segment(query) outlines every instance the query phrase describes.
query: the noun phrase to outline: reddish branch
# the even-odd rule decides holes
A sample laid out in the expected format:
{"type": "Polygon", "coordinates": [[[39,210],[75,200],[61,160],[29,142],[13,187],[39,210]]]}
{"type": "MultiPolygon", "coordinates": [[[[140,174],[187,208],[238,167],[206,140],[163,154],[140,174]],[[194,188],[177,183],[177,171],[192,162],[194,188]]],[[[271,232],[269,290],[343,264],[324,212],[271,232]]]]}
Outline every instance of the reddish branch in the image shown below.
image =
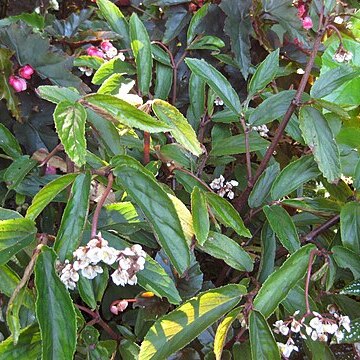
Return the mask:
{"type": "Polygon", "coordinates": [[[319,29],[317,33],[311,53],[302,78],[295,96],[285,114],[281,123],[280,123],[274,138],[266,152],[254,176],[241,195],[235,201],[235,206],[238,211],[242,210],[246,204],[251,191],[257,181],[266,168],[277,146],[290,119],[297,107],[301,105],[301,97],[304,91],[311,73],[315,58],[321,44],[321,40],[326,28],[327,19],[322,27],[322,16],[320,16],[319,29]]]}

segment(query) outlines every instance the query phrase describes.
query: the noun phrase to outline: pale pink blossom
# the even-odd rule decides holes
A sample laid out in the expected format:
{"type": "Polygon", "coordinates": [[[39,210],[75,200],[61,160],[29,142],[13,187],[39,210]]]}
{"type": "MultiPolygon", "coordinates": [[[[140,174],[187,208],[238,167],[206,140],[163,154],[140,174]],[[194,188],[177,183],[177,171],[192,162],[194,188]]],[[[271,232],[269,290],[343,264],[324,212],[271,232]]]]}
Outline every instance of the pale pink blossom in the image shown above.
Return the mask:
{"type": "Polygon", "coordinates": [[[27,89],[27,84],[25,80],[24,79],[17,76],[11,75],[9,78],[9,82],[10,86],[12,86],[15,91],[15,92],[19,92],[24,91],[27,89]]]}
{"type": "Polygon", "coordinates": [[[308,16],[307,16],[302,19],[302,25],[305,30],[309,30],[310,29],[313,27],[313,23],[311,18],[308,16]]]}
{"type": "Polygon", "coordinates": [[[32,76],[34,72],[34,70],[30,65],[26,65],[22,67],[21,67],[18,72],[19,76],[25,79],[31,79],[32,76]]]}

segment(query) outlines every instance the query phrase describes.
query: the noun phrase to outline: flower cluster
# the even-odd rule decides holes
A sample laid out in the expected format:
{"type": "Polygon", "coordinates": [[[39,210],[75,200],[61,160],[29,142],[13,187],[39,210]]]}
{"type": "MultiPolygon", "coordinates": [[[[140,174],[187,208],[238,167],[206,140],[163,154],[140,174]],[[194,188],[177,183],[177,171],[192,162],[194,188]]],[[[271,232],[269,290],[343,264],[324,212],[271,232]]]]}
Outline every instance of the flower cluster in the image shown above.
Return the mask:
{"type": "MultiPolygon", "coordinates": [[[[101,42],[100,47],[92,46],[88,47],[86,50],[87,55],[102,58],[100,59],[109,60],[113,59],[116,57],[122,60],[123,62],[125,59],[123,53],[119,52],[118,51],[114,45],[109,41],[105,40],[101,42]]],[[[83,72],[87,76],[91,76],[94,70],[85,66],[81,66],[83,67],[79,67],[79,70],[83,72]]]]}
{"type": "Polygon", "coordinates": [[[224,104],[223,100],[218,96],[217,96],[214,101],[214,104],[217,106],[223,106],[224,104]]]}
{"type": "Polygon", "coordinates": [[[344,337],[343,329],[350,333],[350,320],[348,316],[339,315],[336,311],[336,309],[332,304],[328,308],[330,316],[326,317],[314,311],[311,313],[313,316],[307,325],[305,323],[306,315],[299,320],[295,317],[300,313],[297,310],[290,319],[285,321],[281,320],[276,321],[274,325],[274,333],[281,334],[288,337],[287,343],[278,343],[279,348],[283,356],[287,358],[291,355],[292,351],[298,351],[298,347],[296,346],[292,338],[292,334],[299,334],[301,338],[305,339],[309,338],[314,341],[318,340],[319,341],[328,342],[329,336],[335,338],[337,342],[340,342],[344,337]]]}
{"type": "Polygon", "coordinates": [[[297,9],[297,15],[299,19],[300,19],[302,23],[302,27],[306,30],[308,30],[312,28],[313,27],[313,23],[312,20],[308,14],[308,5],[306,0],[297,0],[299,1],[295,1],[293,4],[297,9]]]}
{"type": "Polygon", "coordinates": [[[352,60],[353,56],[353,54],[349,51],[347,51],[341,44],[333,56],[333,60],[339,63],[348,62],[352,60]]]}
{"type": "Polygon", "coordinates": [[[217,194],[222,197],[226,195],[229,199],[233,199],[234,197],[234,193],[231,188],[238,186],[238,182],[234,180],[228,181],[225,182],[225,179],[221,174],[219,178],[215,178],[209,185],[211,189],[216,190],[217,194]]]}
{"type": "Polygon", "coordinates": [[[60,279],[68,289],[74,290],[79,279],[79,271],[83,277],[90,279],[94,279],[97,275],[103,273],[103,268],[98,264],[102,262],[108,265],[112,265],[117,261],[118,267],[111,276],[115,284],[125,286],[126,284],[133,285],[137,283],[136,273],[144,268],[146,254],[140,245],[134,245],[130,248],[126,248],[123,250],[118,250],[112,247],[108,246],[108,242],[101,237],[101,232],[96,237],[90,240],[86,246],[81,246],[73,252],[75,260],[72,264],[67,260],[60,270],[60,279]]]}
{"type": "Polygon", "coordinates": [[[252,126],[251,129],[255,131],[258,131],[259,135],[265,138],[269,137],[268,136],[269,129],[268,128],[265,124],[257,126],[252,126]]]}
{"type": "Polygon", "coordinates": [[[34,72],[34,69],[29,65],[25,65],[18,70],[18,76],[12,75],[9,78],[9,82],[10,86],[12,86],[16,93],[17,92],[21,92],[26,90],[27,88],[27,84],[26,80],[30,80],[34,72]]]}

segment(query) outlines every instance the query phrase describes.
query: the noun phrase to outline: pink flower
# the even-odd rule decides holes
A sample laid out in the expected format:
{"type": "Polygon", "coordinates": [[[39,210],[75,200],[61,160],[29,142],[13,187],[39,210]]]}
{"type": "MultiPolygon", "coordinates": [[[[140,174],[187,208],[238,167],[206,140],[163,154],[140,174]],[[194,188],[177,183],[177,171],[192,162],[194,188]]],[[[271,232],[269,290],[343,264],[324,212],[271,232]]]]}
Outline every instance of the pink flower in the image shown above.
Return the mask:
{"type": "Polygon", "coordinates": [[[102,41],[100,45],[101,49],[105,52],[106,52],[113,48],[114,47],[112,43],[110,41],[104,40],[106,41],[102,41]]]}
{"type": "Polygon", "coordinates": [[[46,166],[45,173],[47,175],[55,175],[56,173],[56,168],[47,164],[46,166]]]}
{"type": "Polygon", "coordinates": [[[102,50],[94,46],[90,46],[92,47],[87,48],[87,50],[86,50],[88,55],[90,56],[94,56],[102,58],[104,57],[104,54],[102,50]]]}
{"type": "Polygon", "coordinates": [[[302,20],[302,25],[305,30],[308,30],[312,28],[313,27],[313,23],[311,18],[308,16],[307,16],[303,19],[302,20]]]}
{"type": "Polygon", "coordinates": [[[27,89],[27,84],[25,80],[17,76],[15,76],[11,75],[9,78],[9,83],[13,88],[16,91],[14,92],[19,92],[23,91],[27,89]]]}
{"type": "Polygon", "coordinates": [[[299,6],[297,10],[298,10],[298,16],[299,18],[303,18],[304,14],[305,16],[306,10],[305,5],[303,4],[299,6]]]}
{"type": "Polygon", "coordinates": [[[30,79],[34,72],[34,69],[29,65],[25,65],[25,66],[20,68],[18,72],[19,76],[20,76],[25,79],[30,79]]]}

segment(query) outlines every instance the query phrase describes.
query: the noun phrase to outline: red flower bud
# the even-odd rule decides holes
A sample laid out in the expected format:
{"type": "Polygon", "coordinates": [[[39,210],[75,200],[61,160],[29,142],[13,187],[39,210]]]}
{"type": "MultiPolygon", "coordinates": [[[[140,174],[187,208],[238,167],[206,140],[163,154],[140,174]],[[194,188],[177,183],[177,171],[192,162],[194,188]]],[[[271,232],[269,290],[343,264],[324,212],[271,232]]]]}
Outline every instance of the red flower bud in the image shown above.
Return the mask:
{"type": "Polygon", "coordinates": [[[101,42],[100,46],[103,51],[106,52],[113,48],[114,47],[112,43],[109,41],[105,40],[101,42]]]}
{"type": "Polygon", "coordinates": [[[92,47],[87,48],[87,50],[86,50],[88,55],[90,56],[94,56],[102,58],[104,57],[104,54],[102,50],[94,46],[90,46],[92,47]]]}
{"type": "Polygon", "coordinates": [[[11,75],[9,78],[9,82],[10,86],[12,86],[15,91],[15,92],[19,92],[23,91],[27,89],[27,84],[25,80],[17,76],[15,76],[11,75]]]}
{"type": "Polygon", "coordinates": [[[308,30],[312,28],[313,26],[312,19],[308,16],[306,16],[302,21],[302,25],[305,30],[308,30]]]}
{"type": "Polygon", "coordinates": [[[19,76],[20,76],[25,79],[31,79],[32,76],[34,72],[34,70],[30,65],[26,65],[22,67],[21,67],[18,72],[19,76]]]}

